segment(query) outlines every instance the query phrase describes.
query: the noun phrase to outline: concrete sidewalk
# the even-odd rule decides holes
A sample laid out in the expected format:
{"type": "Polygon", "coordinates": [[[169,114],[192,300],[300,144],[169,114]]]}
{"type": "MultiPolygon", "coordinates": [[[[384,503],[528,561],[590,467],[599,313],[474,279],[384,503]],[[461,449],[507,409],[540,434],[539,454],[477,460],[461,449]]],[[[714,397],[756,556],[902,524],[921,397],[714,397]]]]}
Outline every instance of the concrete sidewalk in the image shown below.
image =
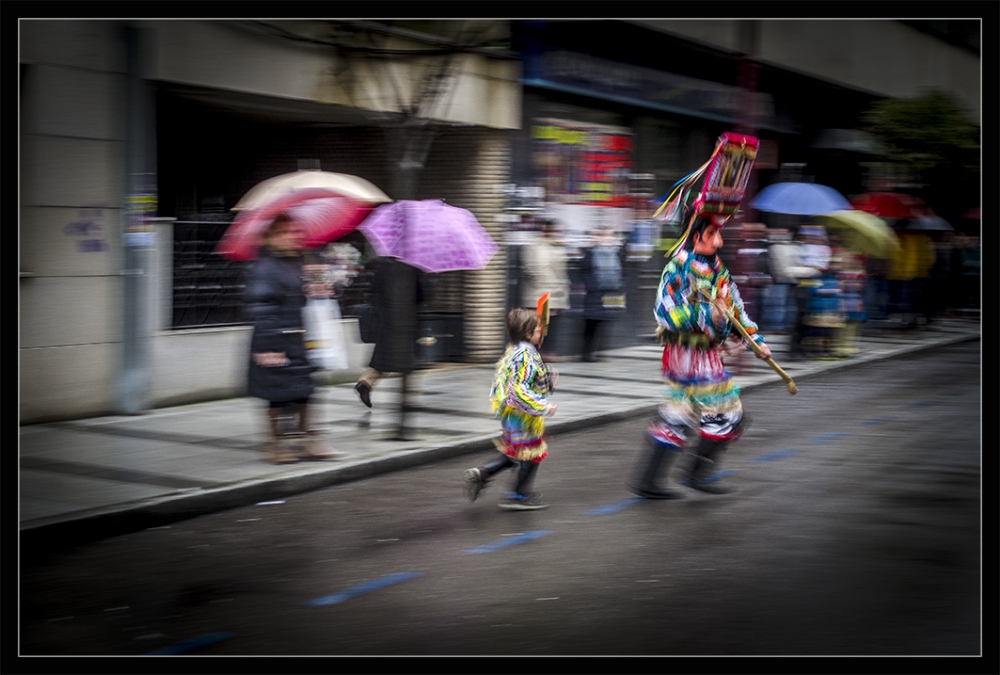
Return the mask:
{"type": "MultiPolygon", "coordinates": [[[[415,376],[417,409],[407,418],[412,440],[395,440],[399,379],[382,380],[373,395],[374,409],[363,407],[349,383],[318,388],[316,424],[325,428],[331,446],[350,453],[344,460],[276,465],[269,463],[260,447],[265,437],[261,401],[247,397],[156,410],[137,416],[113,416],[19,427],[19,515],[22,543],[26,548],[66,545],[162,525],[194,516],[283,497],[327,486],[491,448],[499,427],[490,413],[487,399],[493,372],[492,365],[456,365],[417,372],[415,376]]],[[[658,376],[660,347],[653,343],[607,352],[605,361],[596,363],[568,362],[555,364],[561,376],[554,398],[559,412],[546,422],[549,435],[614,421],[652,414],[662,397],[662,384],[658,376]]],[[[802,389],[802,382],[827,372],[981,337],[979,319],[947,319],[937,329],[879,330],[862,337],[861,354],[850,359],[790,361],[784,358],[788,338],[778,335],[767,338],[776,359],[802,389]]],[[[776,373],[749,353],[726,361],[739,386],[745,391],[761,386],[784,386],[776,373]]]]}

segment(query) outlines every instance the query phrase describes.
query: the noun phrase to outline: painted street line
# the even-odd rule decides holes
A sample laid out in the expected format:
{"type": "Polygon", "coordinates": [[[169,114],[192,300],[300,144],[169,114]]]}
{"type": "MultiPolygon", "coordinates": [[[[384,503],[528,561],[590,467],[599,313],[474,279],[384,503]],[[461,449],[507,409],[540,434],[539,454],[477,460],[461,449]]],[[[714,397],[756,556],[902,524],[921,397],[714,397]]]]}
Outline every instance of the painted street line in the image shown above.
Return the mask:
{"type": "Polygon", "coordinates": [[[763,462],[772,461],[794,454],[801,452],[801,450],[795,449],[788,449],[771,452],[758,457],[747,460],[749,462],[763,462]]]}
{"type": "Polygon", "coordinates": [[[372,591],[423,575],[423,573],[417,572],[404,572],[389,575],[375,580],[356,585],[338,593],[333,594],[308,601],[302,604],[321,606],[319,605],[325,605],[336,604],[363,594],[372,591]]]}
{"type": "Polygon", "coordinates": [[[905,407],[907,409],[913,409],[926,407],[938,405],[938,401],[926,400],[924,401],[920,401],[910,404],[905,407]]]}
{"type": "Polygon", "coordinates": [[[546,530],[536,530],[512,537],[508,537],[492,544],[465,550],[466,553],[484,553],[493,552],[514,545],[533,540],[552,533],[552,531],[546,530]]]}
{"type": "Polygon", "coordinates": [[[832,441],[842,437],[850,435],[849,433],[841,432],[834,432],[832,433],[828,433],[808,440],[807,442],[814,443],[823,443],[832,441]]]}
{"type": "Polygon", "coordinates": [[[882,416],[880,417],[875,417],[860,421],[859,424],[866,425],[876,425],[895,420],[897,418],[893,416],[882,416]]]}
{"type": "Polygon", "coordinates": [[[584,512],[584,515],[602,515],[619,512],[634,505],[648,501],[642,498],[629,498],[607,506],[584,512]]]}
{"type": "Polygon", "coordinates": [[[203,635],[183,641],[155,650],[145,653],[148,655],[174,655],[186,653],[231,637],[235,636],[235,633],[223,632],[217,632],[203,635]]]}

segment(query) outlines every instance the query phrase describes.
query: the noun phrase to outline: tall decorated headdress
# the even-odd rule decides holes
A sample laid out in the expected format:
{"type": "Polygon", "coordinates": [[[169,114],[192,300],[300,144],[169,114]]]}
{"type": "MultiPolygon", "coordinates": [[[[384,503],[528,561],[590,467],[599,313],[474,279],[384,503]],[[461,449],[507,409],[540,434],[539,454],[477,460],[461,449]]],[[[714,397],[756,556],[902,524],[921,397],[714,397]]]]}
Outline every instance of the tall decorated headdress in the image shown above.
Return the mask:
{"type": "Polygon", "coordinates": [[[758,138],[750,136],[726,132],[719,137],[711,157],[697,170],[680,179],[674,186],[653,217],[683,221],[687,217],[687,225],[682,235],[667,253],[665,257],[672,257],[685,243],[690,235],[693,224],[698,217],[711,219],[712,224],[721,228],[729,218],[737,212],[744,194],[759,144],[758,138]]]}

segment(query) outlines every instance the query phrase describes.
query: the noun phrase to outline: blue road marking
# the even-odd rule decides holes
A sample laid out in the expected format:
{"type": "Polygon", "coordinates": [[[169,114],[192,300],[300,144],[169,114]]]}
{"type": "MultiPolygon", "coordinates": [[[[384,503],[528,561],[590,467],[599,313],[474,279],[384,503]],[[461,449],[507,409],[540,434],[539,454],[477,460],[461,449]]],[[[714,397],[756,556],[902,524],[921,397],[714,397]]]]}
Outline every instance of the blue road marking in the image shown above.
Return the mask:
{"type": "Polygon", "coordinates": [[[831,441],[851,434],[843,432],[834,432],[832,433],[828,433],[811,439],[807,442],[816,443],[823,443],[831,441]]]}
{"type": "Polygon", "coordinates": [[[891,421],[897,419],[893,416],[883,416],[879,417],[869,418],[868,419],[860,421],[859,424],[866,425],[876,425],[891,421]]]}
{"type": "Polygon", "coordinates": [[[228,638],[235,636],[235,633],[223,632],[216,632],[202,635],[186,640],[158,649],[145,653],[148,655],[172,655],[183,654],[228,638]]]}
{"type": "Polygon", "coordinates": [[[795,449],[788,449],[784,450],[781,450],[768,453],[759,457],[747,460],[750,462],[763,462],[776,460],[787,456],[801,452],[801,450],[795,449]]]}
{"type": "Polygon", "coordinates": [[[937,405],[938,401],[927,400],[915,402],[906,406],[906,409],[911,409],[920,408],[937,405]]]}
{"type": "MultiPolygon", "coordinates": [[[[708,476],[701,481],[706,483],[714,481],[720,478],[735,474],[738,470],[729,469],[716,472],[708,476]]],[[[678,481],[681,484],[686,485],[690,482],[688,478],[685,478],[678,481]]]]}
{"type": "Polygon", "coordinates": [[[325,605],[336,604],[363,594],[372,591],[416,577],[422,576],[424,573],[414,572],[406,572],[393,574],[371,581],[362,583],[331,595],[325,596],[308,601],[302,604],[313,605],[325,605]]]}
{"type": "Polygon", "coordinates": [[[610,505],[585,512],[584,515],[603,515],[618,512],[635,505],[647,501],[647,500],[640,498],[629,498],[610,505]]]}
{"type": "Polygon", "coordinates": [[[705,477],[704,482],[710,482],[718,479],[724,477],[737,473],[738,470],[728,469],[726,470],[717,471],[706,478],[705,477]]]}
{"type": "Polygon", "coordinates": [[[486,553],[500,550],[509,546],[527,542],[541,537],[553,532],[546,529],[528,532],[515,536],[505,538],[492,544],[465,550],[466,553],[486,553]]]}

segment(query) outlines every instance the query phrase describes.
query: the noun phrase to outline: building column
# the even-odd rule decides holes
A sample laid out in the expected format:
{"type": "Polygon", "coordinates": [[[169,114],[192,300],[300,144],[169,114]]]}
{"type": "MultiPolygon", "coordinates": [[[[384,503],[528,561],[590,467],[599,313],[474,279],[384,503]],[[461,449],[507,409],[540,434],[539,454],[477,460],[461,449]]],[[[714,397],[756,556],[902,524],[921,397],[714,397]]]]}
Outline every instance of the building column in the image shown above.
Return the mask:
{"type": "Polygon", "coordinates": [[[507,134],[501,131],[491,130],[480,137],[477,158],[473,168],[475,175],[471,181],[469,208],[499,247],[485,269],[468,272],[465,280],[464,321],[465,346],[467,359],[472,362],[489,362],[495,360],[502,354],[506,341],[504,324],[506,307],[506,250],[504,243],[506,224],[498,217],[503,211],[505,195],[498,187],[509,182],[511,159],[511,142],[507,134]]]}

